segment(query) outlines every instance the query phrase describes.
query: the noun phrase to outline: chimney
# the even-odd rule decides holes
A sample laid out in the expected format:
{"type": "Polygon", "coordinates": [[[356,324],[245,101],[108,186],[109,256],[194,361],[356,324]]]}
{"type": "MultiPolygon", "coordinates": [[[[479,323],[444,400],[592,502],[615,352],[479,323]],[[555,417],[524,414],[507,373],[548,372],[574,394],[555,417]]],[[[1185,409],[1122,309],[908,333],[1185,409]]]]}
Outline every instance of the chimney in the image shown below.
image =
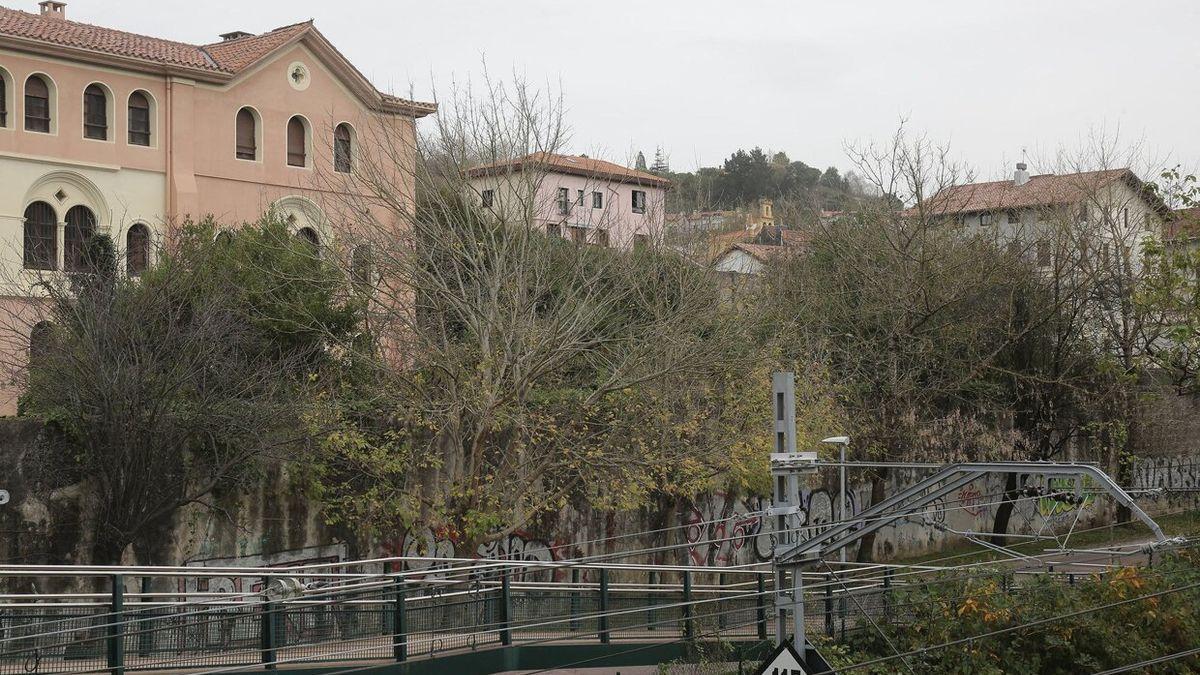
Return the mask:
{"type": "Polygon", "coordinates": [[[238,30],[225,33],[219,35],[222,39],[222,41],[231,41],[245,37],[249,37],[255,34],[238,30]]]}
{"type": "Polygon", "coordinates": [[[1021,186],[1025,184],[1029,181],[1029,175],[1027,171],[1027,164],[1023,163],[1017,163],[1013,181],[1015,186],[1021,186]]]}
{"type": "Polygon", "coordinates": [[[43,0],[39,5],[41,17],[59,20],[66,20],[65,11],[66,3],[53,0],[43,0]]]}

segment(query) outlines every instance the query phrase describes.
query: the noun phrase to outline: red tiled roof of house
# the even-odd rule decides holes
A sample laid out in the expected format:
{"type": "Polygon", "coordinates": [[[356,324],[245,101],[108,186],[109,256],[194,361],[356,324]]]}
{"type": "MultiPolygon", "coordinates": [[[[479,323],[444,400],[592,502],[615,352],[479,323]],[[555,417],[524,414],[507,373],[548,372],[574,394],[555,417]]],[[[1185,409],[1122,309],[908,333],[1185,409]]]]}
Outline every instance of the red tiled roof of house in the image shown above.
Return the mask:
{"type": "Polygon", "coordinates": [[[632,169],[607,161],[581,156],[565,155],[543,152],[537,152],[514,160],[497,162],[472,168],[467,171],[468,177],[478,177],[492,175],[507,171],[519,171],[525,168],[534,168],[545,171],[611,179],[619,182],[666,187],[672,184],[669,180],[648,172],[632,169]]]}
{"type": "Polygon", "coordinates": [[[200,79],[210,78],[216,81],[227,81],[281,48],[308,34],[314,37],[332,60],[341,60],[336,69],[358,82],[354,86],[372,105],[390,111],[398,109],[420,116],[436,111],[436,104],[412,101],[379,92],[316,30],[311,20],[282,27],[257,35],[249,35],[206,45],[195,45],[131,33],[114,29],[0,7],[0,46],[12,46],[44,52],[56,47],[79,51],[74,54],[77,58],[98,60],[102,63],[116,62],[146,69],[181,69],[200,79]]]}
{"type": "Polygon", "coordinates": [[[221,70],[219,66],[198,46],[172,41],[56,18],[50,18],[0,6],[0,35],[95,51],[120,56],[204,70],[221,70]]]}
{"type": "Polygon", "coordinates": [[[201,48],[226,72],[236,73],[259,61],[263,57],[284,45],[311,27],[314,23],[311,20],[278,28],[262,34],[247,36],[205,45],[201,48]]]}
{"type": "Polygon", "coordinates": [[[803,251],[802,247],[787,245],[780,246],[774,245],[747,243],[734,243],[724,249],[715,259],[720,259],[733,250],[740,250],[763,262],[776,258],[794,255],[803,251]]]}
{"type": "Polygon", "coordinates": [[[1200,206],[1172,211],[1172,218],[1166,223],[1164,236],[1168,239],[1192,239],[1200,237],[1200,206]]]}
{"type": "Polygon", "coordinates": [[[966,213],[1029,207],[1073,204],[1081,201],[1098,188],[1118,180],[1126,180],[1138,190],[1143,184],[1129,168],[1107,170],[1059,175],[1049,174],[1031,176],[1025,184],[1017,185],[1010,179],[999,181],[961,185],[943,189],[925,202],[924,207],[936,213],[966,213]]]}

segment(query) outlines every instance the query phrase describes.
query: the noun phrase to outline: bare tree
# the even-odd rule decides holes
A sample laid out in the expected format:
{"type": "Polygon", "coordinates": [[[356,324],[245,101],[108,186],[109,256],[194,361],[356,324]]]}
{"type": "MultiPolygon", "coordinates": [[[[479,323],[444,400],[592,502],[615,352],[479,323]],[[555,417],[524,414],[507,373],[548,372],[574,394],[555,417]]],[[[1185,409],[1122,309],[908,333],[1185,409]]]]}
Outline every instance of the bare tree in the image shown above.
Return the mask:
{"type": "MultiPolygon", "coordinates": [[[[420,523],[446,529],[468,543],[497,539],[576,498],[591,496],[607,504],[638,502],[667,483],[661,477],[690,470],[711,480],[724,447],[650,441],[660,429],[639,428],[635,422],[686,425],[706,394],[697,385],[737,367],[727,338],[739,327],[718,313],[718,288],[707,272],[658,245],[616,249],[554,237],[556,215],[564,208],[540,189],[547,172],[537,157],[562,150],[567,135],[560,102],[519,83],[503,86],[489,82],[481,89],[459,88],[441,107],[433,128],[411,145],[401,138],[377,138],[382,150],[356,176],[371,194],[364,202],[351,197],[332,208],[348,215],[365,213],[364,204],[386,204],[386,217],[360,218],[349,246],[370,248],[370,348],[355,350],[360,362],[375,366],[356,383],[362,406],[329,414],[347,421],[344,430],[330,441],[316,484],[333,513],[384,529],[420,523]],[[412,152],[419,158],[414,184],[416,209],[390,178],[412,152]],[[494,166],[483,184],[469,174],[479,166],[494,166]],[[482,189],[494,195],[485,206],[482,189]]],[[[611,212],[591,220],[589,231],[606,230],[611,212]]],[[[707,400],[716,401],[721,389],[710,387],[707,400]]]]}

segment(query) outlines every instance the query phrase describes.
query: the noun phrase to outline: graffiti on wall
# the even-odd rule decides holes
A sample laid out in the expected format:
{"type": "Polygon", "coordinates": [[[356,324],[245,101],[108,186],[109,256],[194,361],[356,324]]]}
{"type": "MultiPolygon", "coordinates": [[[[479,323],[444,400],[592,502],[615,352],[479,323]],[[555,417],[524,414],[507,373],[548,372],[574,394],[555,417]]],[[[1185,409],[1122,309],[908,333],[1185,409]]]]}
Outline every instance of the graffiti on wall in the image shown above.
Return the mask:
{"type": "Polygon", "coordinates": [[[765,507],[761,498],[737,499],[723,493],[717,493],[698,503],[691,503],[683,517],[684,535],[688,544],[687,557],[693,565],[729,565],[744,560],[769,560],[773,546],[773,541],[769,533],[765,531],[762,512],[765,507]]]}
{"type": "Polygon", "coordinates": [[[984,502],[983,494],[974,483],[970,483],[958,490],[957,499],[958,505],[964,512],[973,517],[978,517],[984,514],[988,510],[988,506],[984,502]]]}
{"type": "MultiPolygon", "coordinates": [[[[314,546],[266,554],[262,553],[231,557],[189,561],[184,564],[188,567],[238,567],[283,568],[322,564],[337,563],[347,559],[347,552],[343,543],[324,546],[314,546]]],[[[265,580],[260,576],[214,576],[210,577],[186,577],[180,580],[180,591],[187,593],[221,593],[233,595],[262,592],[265,580]]],[[[300,579],[304,584],[315,579],[300,579]]],[[[336,567],[331,571],[340,571],[336,567]]]]}
{"type": "Polygon", "coordinates": [[[1136,460],[1133,472],[1133,487],[1137,489],[1153,489],[1157,488],[1186,489],[1200,488],[1200,460],[1192,456],[1174,457],[1144,458],[1136,460]]]}
{"type": "MultiPolygon", "coordinates": [[[[523,531],[517,531],[505,537],[478,545],[473,555],[463,555],[459,550],[463,547],[444,531],[434,531],[428,528],[417,528],[406,533],[399,543],[384,547],[390,554],[406,557],[405,569],[426,572],[425,578],[438,578],[445,575],[443,571],[452,566],[454,559],[469,557],[478,559],[507,560],[527,562],[552,562],[562,557],[554,543],[537,537],[523,531]]],[[[560,574],[556,570],[555,578],[560,574]]]]}
{"type": "MultiPolygon", "coordinates": [[[[764,513],[770,503],[759,497],[739,499],[723,493],[717,493],[697,502],[691,503],[683,516],[684,533],[688,544],[687,557],[690,564],[698,566],[723,566],[770,560],[773,554],[774,537],[764,513]]],[[[800,526],[808,526],[801,533],[801,539],[815,536],[829,529],[837,520],[836,495],[823,488],[802,491],[799,518],[800,526]]],[[[847,491],[845,498],[845,507],[848,517],[858,514],[857,501],[852,491],[847,491]]]]}

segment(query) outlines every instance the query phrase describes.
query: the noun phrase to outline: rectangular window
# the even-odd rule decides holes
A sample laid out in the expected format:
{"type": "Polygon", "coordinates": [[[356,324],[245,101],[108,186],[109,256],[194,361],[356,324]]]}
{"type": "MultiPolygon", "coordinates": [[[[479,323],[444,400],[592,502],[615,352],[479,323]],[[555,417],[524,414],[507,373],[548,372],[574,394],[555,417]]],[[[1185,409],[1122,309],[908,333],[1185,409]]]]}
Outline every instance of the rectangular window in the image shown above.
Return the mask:
{"type": "Polygon", "coordinates": [[[597,190],[592,193],[592,208],[603,208],[603,194],[597,190]]]}
{"type": "Polygon", "coordinates": [[[1087,205],[1083,203],[1079,209],[1078,219],[1080,223],[1086,224],[1089,219],[1089,211],[1087,205]]]}
{"type": "Polygon", "coordinates": [[[561,226],[557,223],[548,223],[546,226],[546,232],[549,237],[556,238],[562,238],[561,226]]]}
{"type": "Polygon", "coordinates": [[[7,127],[7,81],[2,77],[0,77],[0,127],[7,127]]]}
{"type": "Polygon", "coordinates": [[[1122,214],[1123,227],[1128,228],[1129,222],[1129,217],[1128,208],[1124,208],[1122,214]]]}
{"type": "Polygon", "coordinates": [[[573,226],[569,226],[568,229],[570,233],[570,238],[573,243],[580,244],[586,244],[587,232],[586,228],[573,226]]]}
{"type": "Polygon", "coordinates": [[[49,103],[48,98],[26,95],[25,100],[25,130],[44,133],[49,133],[50,129],[49,103]]]}
{"type": "Polygon", "coordinates": [[[490,208],[493,206],[494,194],[494,190],[488,189],[482,191],[481,195],[482,201],[482,206],[485,208],[490,208]]]}
{"type": "Polygon", "coordinates": [[[1016,224],[1020,222],[1020,220],[1018,212],[1014,210],[1007,211],[1007,222],[1010,224],[1016,224]]]}
{"type": "Polygon", "coordinates": [[[596,229],[594,239],[596,245],[600,247],[607,248],[610,246],[609,232],[605,229],[596,229]]]}
{"type": "Polygon", "coordinates": [[[646,195],[644,191],[634,190],[632,193],[632,209],[634,213],[644,214],[646,206],[646,195]]]}
{"type": "Polygon", "coordinates": [[[583,206],[584,202],[584,190],[581,189],[577,191],[576,205],[583,206]]]}
{"type": "Polygon", "coordinates": [[[558,210],[561,215],[565,215],[570,212],[569,189],[560,187],[557,192],[557,198],[558,210]]]}
{"type": "Polygon", "coordinates": [[[107,136],[107,118],[106,109],[107,101],[106,96],[101,93],[89,91],[84,95],[84,134],[87,139],[106,140],[107,136]]]}
{"type": "Polygon", "coordinates": [[[1042,240],[1037,243],[1037,265],[1043,267],[1047,267],[1051,264],[1052,258],[1052,252],[1050,242],[1042,240]]]}
{"type": "Polygon", "coordinates": [[[990,212],[980,213],[979,222],[980,226],[987,226],[992,224],[992,215],[990,212]]]}
{"type": "Polygon", "coordinates": [[[129,109],[129,118],[128,141],[131,145],[150,146],[150,125],[149,108],[145,107],[131,107],[129,109]]]}

